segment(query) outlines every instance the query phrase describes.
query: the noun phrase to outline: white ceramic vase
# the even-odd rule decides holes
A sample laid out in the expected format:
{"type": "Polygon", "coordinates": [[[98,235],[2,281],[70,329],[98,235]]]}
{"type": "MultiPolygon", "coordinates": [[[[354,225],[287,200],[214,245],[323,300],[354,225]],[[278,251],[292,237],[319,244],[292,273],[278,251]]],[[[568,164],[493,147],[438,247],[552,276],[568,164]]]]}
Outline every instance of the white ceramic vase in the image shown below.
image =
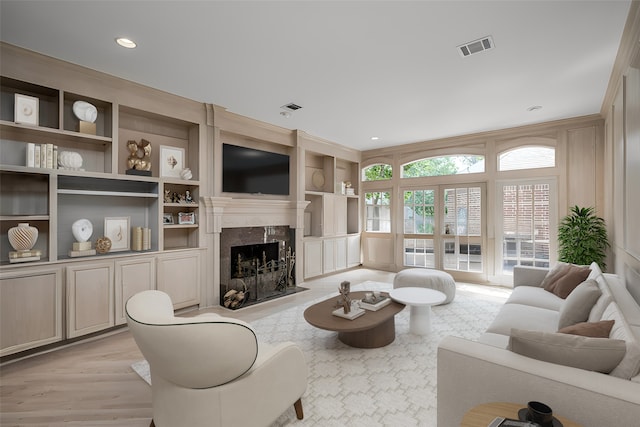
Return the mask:
{"type": "Polygon", "coordinates": [[[38,237],[38,228],[31,226],[27,223],[19,223],[17,227],[13,227],[8,230],[8,238],[11,245],[16,251],[27,251],[32,249],[36,242],[38,237]]]}

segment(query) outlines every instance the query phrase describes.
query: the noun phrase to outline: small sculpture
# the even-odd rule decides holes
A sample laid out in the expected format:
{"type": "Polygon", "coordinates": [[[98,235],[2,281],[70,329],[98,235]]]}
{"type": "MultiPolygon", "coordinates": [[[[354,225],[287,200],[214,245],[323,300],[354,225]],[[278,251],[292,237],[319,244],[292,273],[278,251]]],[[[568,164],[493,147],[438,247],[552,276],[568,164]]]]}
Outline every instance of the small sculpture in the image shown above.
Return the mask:
{"type": "Polygon", "coordinates": [[[166,189],[164,191],[164,202],[167,203],[171,203],[172,201],[171,194],[170,190],[166,189]]]}
{"type": "Polygon", "coordinates": [[[349,296],[350,290],[350,281],[343,281],[340,285],[339,290],[340,296],[337,302],[339,307],[343,307],[344,313],[347,314],[351,311],[351,300],[349,296]]]}
{"type": "Polygon", "coordinates": [[[194,203],[194,201],[191,195],[189,190],[186,190],[186,192],[185,199],[186,203],[194,203]]]}
{"type": "Polygon", "coordinates": [[[129,140],[127,143],[127,147],[130,153],[127,163],[129,169],[145,171],[151,171],[151,143],[145,139],[141,139],[141,141],[137,142],[133,140],[129,140]]]}

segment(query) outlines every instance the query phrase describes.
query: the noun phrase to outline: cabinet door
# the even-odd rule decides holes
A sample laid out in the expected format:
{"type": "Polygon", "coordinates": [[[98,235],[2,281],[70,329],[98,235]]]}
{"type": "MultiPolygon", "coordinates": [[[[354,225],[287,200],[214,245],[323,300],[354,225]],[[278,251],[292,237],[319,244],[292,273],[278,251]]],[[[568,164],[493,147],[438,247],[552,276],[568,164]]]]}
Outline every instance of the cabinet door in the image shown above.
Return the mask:
{"type": "Polygon", "coordinates": [[[347,268],[347,238],[345,237],[335,238],[335,264],[336,270],[343,270],[347,268]]]}
{"type": "Polygon", "coordinates": [[[361,264],[361,260],[360,235],[353,235],[347,237],[348,246],[347,253],[347,266],[352,267],[357,266],[361,264]]]}
{"type": "Polygon", "coordinates": [[[334,198],[334,211],[335,235],[347,235],[347,197],[345,196],[336,195],[334,198]]]}
{"type": "Polygon", "coordinates": [[[321,275],[323,270],[323,249],[321,240],[306,240],[304,243],[304,278],[307,278],[321,275]]]}
{"type": "Polygon", "coordinates": [[[201,277],[200,268],[200,253],[197,251],[188,251],[159,255],[157,262],[157,284],[158,290],[165,292],[170,296],[175,309],[187,307],[200,304],[200,298],[201,277]]]}
{"type": "Polygon", "coordinates": [[[110,261],[73,265],[66,266],[67,314],[67,337],[71,338],[95,332],[114,326],[114,263],[110,261]]]}
{"type": "Polygon", "coordinates": [[[49,270],[12,272],[0,275],[0,356],[6,355],[62,340],[63,336],[62,317],[62,270],[57,268],[49,270]]]}
{"type": "Polygon", "coordinates": [[[127,260],[115,261],[115,324],[126,324],[125,307],[126,302],[130,297],[139,292],[155,288],[155,261],[153,257],[146,258],[138,258],[127,260]]]}
{"type": "Polygon", "coordinates": [[[323,274],[334,272],[336,269],[335,239],[324,239],[323,242],[323,274]]]}

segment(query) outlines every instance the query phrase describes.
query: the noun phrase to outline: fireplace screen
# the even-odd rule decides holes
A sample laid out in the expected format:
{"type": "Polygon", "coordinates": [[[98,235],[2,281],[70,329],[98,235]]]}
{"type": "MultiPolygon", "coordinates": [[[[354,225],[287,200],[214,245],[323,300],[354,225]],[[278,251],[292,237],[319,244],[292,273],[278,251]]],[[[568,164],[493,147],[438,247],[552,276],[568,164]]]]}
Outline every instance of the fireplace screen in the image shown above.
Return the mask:
{"type": "Polygon", "coordinates": [[[228,290],[223,297],[223,306],[230,308],[239,308],[250,302],[258,302],[287,292],[288,287],[295,286],[292,276],[292,271],[294,263],[294,257],[290,247],[285,249],[285,242],[281,241],[274,242],[235,246],[231,247],[230,266],[230,280],[227,288],[228,290]]]}

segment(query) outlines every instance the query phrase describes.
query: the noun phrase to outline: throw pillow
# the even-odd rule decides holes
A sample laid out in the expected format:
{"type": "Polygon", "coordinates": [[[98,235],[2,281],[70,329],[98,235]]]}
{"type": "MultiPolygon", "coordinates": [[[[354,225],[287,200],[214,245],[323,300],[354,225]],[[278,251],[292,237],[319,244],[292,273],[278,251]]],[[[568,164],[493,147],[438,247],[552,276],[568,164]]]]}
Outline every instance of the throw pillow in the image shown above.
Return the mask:
{"type": "Polygon", "coordinates": [[[561,307],[559,313],[559,318],[558,329],[560,329],[581,322],[587,321],[591,310],[602,293],[598,286],[597,281],[590,279],[583,282],[574,289],[568,296],[561,307]]]}
{"type": "Polygon", "coordinates": [[[609,373],[618,365],[625,355],[626,351],[626,341],[606,338],[594,338],[575,335],[524,330],[513,328],[511,332],[508,349],[521,355],[543,361],[603,373],[609,373]]]}
{"type": "Polygon", "coordinates": [[[553,293],[553,289],[555,288],[555,284],[558,279],[566,274],[570,266],[570,264],[559,262],[553,269],[549,270],[547,274],[541,283],[541,287],[548,291],[553,293]]]}
{"type": "Polygon", "coordinates": [[[586,280],[591,271],[589,267],[579,266],[571,264],[563,264],[565,265],[560,265],[550,271],[543,281],[543,288],[548,291],[553,293],[564,300],[580,283],[586,280]]]}
{"type": "Polygon", "coordinates": [[[613,320],[604,320],[606,321],[590,322],[583,322],[562,328],[557,332],[561,333],[577,335],[596,338],[608,338],[615,321],[613,320]]]}

